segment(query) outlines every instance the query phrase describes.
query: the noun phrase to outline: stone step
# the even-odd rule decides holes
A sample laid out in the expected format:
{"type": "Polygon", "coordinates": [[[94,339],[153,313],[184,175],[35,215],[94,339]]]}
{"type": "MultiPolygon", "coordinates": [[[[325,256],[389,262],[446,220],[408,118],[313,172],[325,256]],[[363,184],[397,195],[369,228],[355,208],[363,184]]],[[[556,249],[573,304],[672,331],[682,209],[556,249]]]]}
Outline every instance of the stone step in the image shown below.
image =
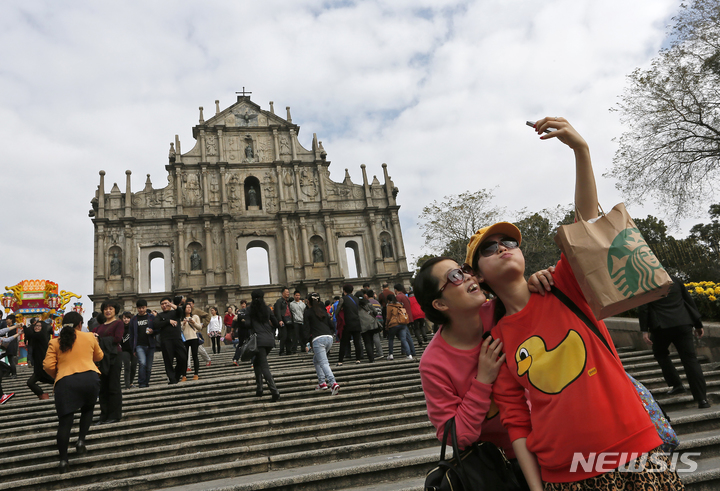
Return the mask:
{"type": "MultiPolygon", "coordinates": [[[[635,373],[641,373],[644,371],[660,369],[656,360],[652,359],[645,361],[641,361],[634,363],[626,363],[623,359],[623,366],[627,372],[634,376],[635,373]]],[[[672,360],[676,369],[681,370],[683,369],[682,363],[678,357],[672,360]]],[[[701,364],[709,362],[706,356],[699,356],[698,359],[701,364]]]]}

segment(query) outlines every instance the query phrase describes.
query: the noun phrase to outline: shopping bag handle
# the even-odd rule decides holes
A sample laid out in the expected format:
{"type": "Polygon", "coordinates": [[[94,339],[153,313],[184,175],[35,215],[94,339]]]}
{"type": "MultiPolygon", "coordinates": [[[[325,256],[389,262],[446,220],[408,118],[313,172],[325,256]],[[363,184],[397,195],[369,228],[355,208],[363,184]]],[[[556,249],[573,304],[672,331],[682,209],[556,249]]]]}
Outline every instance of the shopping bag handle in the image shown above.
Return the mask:
{"type": "MultiPolygon", "coordinates": [[[[587,221],[583,219],[577,207],[575,207],[575,211],[576,217],[577,217],[582,221],[587,221]]],[[[598,209],[600,213],[600,216],[604,216],[606,214],[605,213],[600,204],[598,202],[598,209]]]]}

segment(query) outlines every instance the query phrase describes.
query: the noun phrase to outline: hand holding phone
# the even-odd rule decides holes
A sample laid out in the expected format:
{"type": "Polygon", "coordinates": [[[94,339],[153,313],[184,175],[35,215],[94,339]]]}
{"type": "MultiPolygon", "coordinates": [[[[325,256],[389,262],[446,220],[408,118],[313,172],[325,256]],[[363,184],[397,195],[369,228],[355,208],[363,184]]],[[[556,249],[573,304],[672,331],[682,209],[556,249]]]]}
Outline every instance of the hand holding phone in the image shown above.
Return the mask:
{"type": "MultiPolygon", "coordinates": [[[[529,126],[533,128],[535,128],[535,123],[531,121],[526,121],[526,125],[529,126]]],[[[546,133],[551,133],[551,131],[555,131],[551,129],[547,129],[543,132],[546,133]]]]}

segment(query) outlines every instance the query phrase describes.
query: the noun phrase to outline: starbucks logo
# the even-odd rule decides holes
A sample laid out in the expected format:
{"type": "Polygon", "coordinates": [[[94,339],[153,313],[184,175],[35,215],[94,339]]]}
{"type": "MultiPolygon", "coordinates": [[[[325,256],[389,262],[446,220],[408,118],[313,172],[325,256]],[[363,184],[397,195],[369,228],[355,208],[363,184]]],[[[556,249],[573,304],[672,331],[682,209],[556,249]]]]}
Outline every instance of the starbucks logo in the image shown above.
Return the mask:
{"type": "Polygon", "coordinates": [[[638,294],[658,288],[660,284],[655,274],[662,271],[662,266],[643,238],[638,228],[627,228],[618,234],[613,241],[609,249],[607,266],[615,287],[626,297],[632,297],[638,294]]]}

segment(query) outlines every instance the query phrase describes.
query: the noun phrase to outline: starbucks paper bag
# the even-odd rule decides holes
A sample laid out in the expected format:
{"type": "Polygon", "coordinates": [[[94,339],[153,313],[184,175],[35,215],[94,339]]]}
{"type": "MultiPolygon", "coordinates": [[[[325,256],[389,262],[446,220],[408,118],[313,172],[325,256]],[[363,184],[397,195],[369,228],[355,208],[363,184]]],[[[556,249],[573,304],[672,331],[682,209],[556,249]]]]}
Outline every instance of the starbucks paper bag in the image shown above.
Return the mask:
{"type": "Polygon", "coordinates": [[[565,255],[584,294],[596,318],[600,320],[666,296],[672,281],[654,254],[650,249],[626,210],[624,204],[620,203],[609,212],[592,223],[580,219],[576,223],[559,227],[555,241],[565,255]]]}

